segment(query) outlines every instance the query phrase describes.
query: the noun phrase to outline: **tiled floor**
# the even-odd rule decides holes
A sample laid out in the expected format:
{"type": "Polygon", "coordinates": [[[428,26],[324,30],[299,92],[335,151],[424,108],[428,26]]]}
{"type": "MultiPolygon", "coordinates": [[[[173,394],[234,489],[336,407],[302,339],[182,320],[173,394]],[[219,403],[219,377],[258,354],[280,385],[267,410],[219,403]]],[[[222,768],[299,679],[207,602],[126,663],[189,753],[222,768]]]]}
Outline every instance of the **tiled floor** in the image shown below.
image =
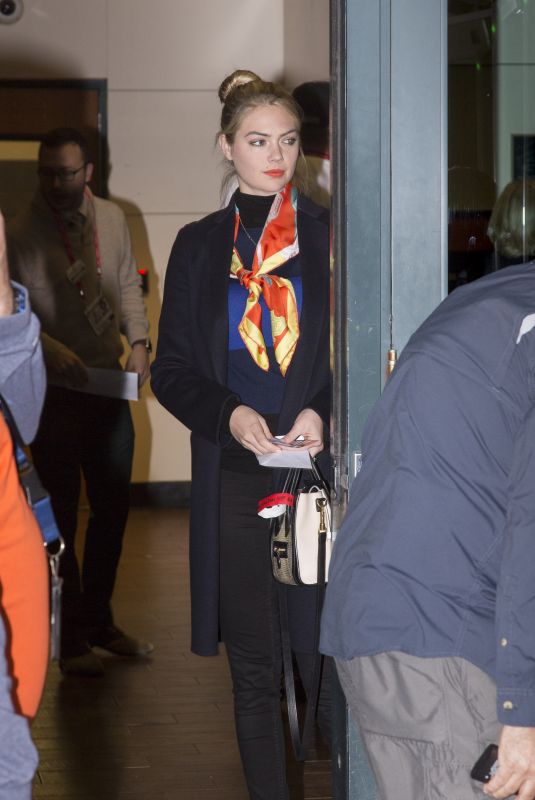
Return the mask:
{"type": "MultiPolygon", "coordinates": [[[[42,706],[32,728],[41,761],[34,785],[33,800],[140,800],[247,800],[234,733],[230,679],[224,655],[214,658],[200,658],[189,653],[189,607],[187,533],[187,510],[132,509],[114,603],[117,623],[130,632],[148,639],[156,645],[153,656],[143,660],[120,659],[104,655],[105,673],[104,678],[62,678],[56,664],[51,664],[42,706]]],[[[318,745],[317,758],[302,768],[294,763],[289,770],[293,799],[330,798],[329,764],[323,747],[318,745]]]]}

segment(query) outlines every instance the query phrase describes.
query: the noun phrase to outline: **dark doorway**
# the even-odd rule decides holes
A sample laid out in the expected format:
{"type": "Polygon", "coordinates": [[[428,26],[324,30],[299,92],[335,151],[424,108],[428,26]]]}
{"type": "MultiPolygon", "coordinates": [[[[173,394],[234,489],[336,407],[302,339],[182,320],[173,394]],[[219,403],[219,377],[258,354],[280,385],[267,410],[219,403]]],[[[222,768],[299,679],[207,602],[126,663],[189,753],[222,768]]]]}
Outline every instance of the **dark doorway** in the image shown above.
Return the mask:
{"type": "Polygon", "coordinates": [[[95,168],[91,188],[99,196],[107,196],[107,151],[106,143],[107,125],[107,80],[2,80],[0,84],[0,106],[4,110],[0,120],[0,207],[7,218],[16,214],[18,210],[27,206],[36,188],[36,162],[38,145],[43,134],[49,129],[66,126],[77,128],[87,137],[95,163],[95,168]]]}

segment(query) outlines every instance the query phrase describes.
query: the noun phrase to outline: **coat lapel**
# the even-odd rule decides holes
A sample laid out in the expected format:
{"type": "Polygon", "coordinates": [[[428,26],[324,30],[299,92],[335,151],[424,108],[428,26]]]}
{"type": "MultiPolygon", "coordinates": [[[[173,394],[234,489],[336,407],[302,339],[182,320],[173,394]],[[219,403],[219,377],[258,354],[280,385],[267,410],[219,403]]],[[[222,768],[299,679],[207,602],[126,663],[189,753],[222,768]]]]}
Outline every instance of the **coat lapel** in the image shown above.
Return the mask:
{"type": "Polygon", "coordinates": [[[203,295],[201,327],[209,339],[209,346],[214,376],[221,384],[226,384],[228,357],[228,284],[233,242],[234,216],[233,205],[226,208],[207,235],[206,261],[202,267],[204,274],[201,279],[203,283],[203,295]]]}

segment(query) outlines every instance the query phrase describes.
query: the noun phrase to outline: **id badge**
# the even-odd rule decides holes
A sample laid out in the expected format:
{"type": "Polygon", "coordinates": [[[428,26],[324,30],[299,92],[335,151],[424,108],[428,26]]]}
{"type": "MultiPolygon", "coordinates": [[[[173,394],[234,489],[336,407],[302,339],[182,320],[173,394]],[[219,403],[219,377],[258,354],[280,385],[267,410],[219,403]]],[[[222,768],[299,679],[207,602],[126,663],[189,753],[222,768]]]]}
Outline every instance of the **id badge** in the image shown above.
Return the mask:
{"type": "Polygon", "coordinates": [[[73,284],[77,284],[86,273],[86,267],[84,262],[80,258],[74,262],[74,263],[70,265],[66,272],[67,279],[73,284]]]}
{"type": "Polygon", "coordinates": [[[100,336],[110,325],[114,316],[113,312],[107,300],[103,294],[99,293],[99,295],[90,303],[84,308],[84,313],[96,335],[100,336]]]}

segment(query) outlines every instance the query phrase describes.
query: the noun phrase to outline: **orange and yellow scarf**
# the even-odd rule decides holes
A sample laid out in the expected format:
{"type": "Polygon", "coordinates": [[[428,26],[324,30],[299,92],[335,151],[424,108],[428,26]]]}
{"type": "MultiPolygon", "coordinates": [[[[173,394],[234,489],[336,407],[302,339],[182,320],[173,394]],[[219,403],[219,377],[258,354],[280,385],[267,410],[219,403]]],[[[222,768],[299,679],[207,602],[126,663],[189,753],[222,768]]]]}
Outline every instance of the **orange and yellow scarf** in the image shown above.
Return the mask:
{"type": "Polygon", "coordinates": [[[297,305],[294,291],[291,281],[282,277],[268,274],[297,254],[299,250],[296,221],[297,191],[290,183],[275,197],[260,238],[256,246],[251,270],[245,269],[236,248],[236,242],[240,221],[239,212],[236,207],[234,243],[231,265],[231,272],[249,292],[243,316],[238,328],[240,334],[255,363],[266,372],[270,368],[265,341],[262,332],[262,309],[259,301],[262,294],[270,313],[275,357],[283,376],[286,372],[293,356],[299,335],[299,325],[297,305]]]}

